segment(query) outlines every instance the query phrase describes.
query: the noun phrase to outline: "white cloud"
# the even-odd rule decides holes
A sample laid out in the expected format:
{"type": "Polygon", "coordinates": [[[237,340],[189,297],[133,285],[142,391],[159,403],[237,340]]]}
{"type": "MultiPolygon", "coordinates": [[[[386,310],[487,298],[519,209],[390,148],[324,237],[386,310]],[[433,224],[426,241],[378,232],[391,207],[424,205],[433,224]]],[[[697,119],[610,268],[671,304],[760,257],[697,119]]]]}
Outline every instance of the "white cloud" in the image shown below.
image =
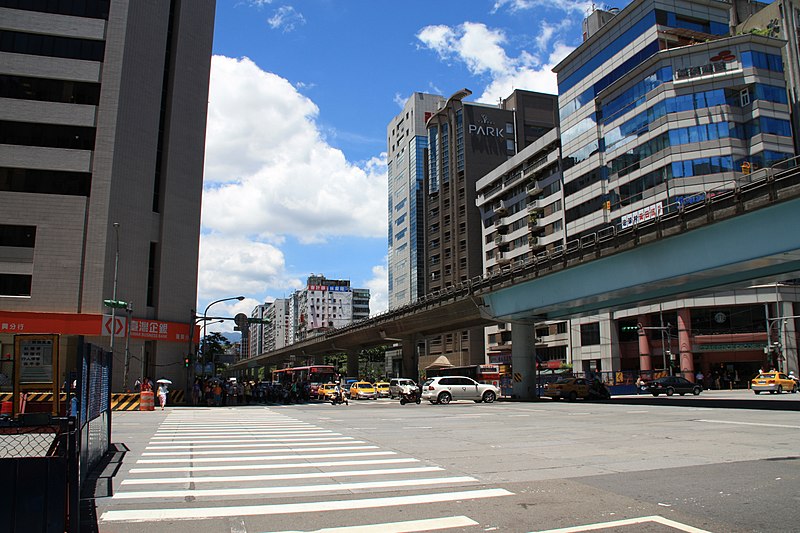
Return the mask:
{"type": "MultiPolygon", "coordinates": [[[[507,97],[516,89],[521,89],[556,94],[557,90],[556,76],[552,71],[556,58],[565,56],[572,49],[558,39],[552,46],[559,54],[550,54],[547,61],[542,61],[538,55],[523,51],[516,57],[509,57],[503,46],[508,41],[502,31],[490,29],[485,24],[468,22],[455,27],[439,26],[428,26],[418,32],[417,37],[426,47],[436,52],[443,61],[457,60],[463,62],[473,75],[485,75],[491,78],[483,93],[476,101],[486,103],[497,103],[499,99],[507,97]]],[[[549,25],[543,23],[541,27],[542,33],[537,41],[544,52],[563,25],[549,25]]]]}
{"type": "Polygon", "coordinates": [[[386,264],[373,266],[372,271],[373,277],[365,282],[362,287],[370,290],[370,314],[373,315],[388,310],[388,270],[386,264]]]}
{"type": "Polygon", "coordinates": [[[250,60],[213,56],[212,64],[206,156],[205,189],[203,201],[203,227],[220,235],[255,235],[263,241],[273,242],[283,236],[293,236],[305,243],[321,242],[334,236],[384,237],[386,233],[386,176],[385,155],[378,156],[359,166],[348,162],[341,151],[330,146],[323,139],[316,121],[318,109],[310,100],[302,95],[285,79],[262,70],[250,60]]]}
{"type": "Polygon", "coordinates": [[[280,29],[285,33],[295,30],[298,25],[302,25],[306,23],[304,16],[292,7],[287,5],[279,7],[267,21],[269,25],[272,29],[280,29]]]}
{"type": "Polygon", "coordinates": [[[507,6],[512,12],[543,8],[564,11],[568,13],[576,13],[586,15],[591,12],[593,8],[601,9],[605,9],[604,4],[594,2],[590,0],[496,0],[491,12],[495,12],[507,6]]]}
{"type": "MultiPolygon", "coordinates": [[[[304,286],[305,280],[287,272],[287,261],[281,248],[289,238],[305,243],[323,242],[328,238],[352,236],[385,239],[387,218],[386,159],[384,153],[358,165],[348,162],[342,152],[326,144],[317,122],[318,107],[289,81],[259,68],[252,60],[214,56],[212,60],[207,131],[198,294],[202,311],[207,302],[239,294],[248,296],[247,300],[220,303],[213,307],[213,316],[232,316],[239,312],[249,314],[255,306],[271,299],[268,295],[286,295],[304,286]]],[[[366,285],[375,293],[375,305],[385,306],[388,283],[379,274],[366,285]]],[[[231,331],[230,322],[209,327],[209,331],[231,331]]]]}
{"type": "Polygon", "coordinates": [[[289,286],[299,286],[299,280],[288,279],[284,271],[285,263],[283,252],[271,244],[247,239],[239,236],[214,234],[203,234],[200,240],[200,261],[199,292],[208,300],[227,297],[233,292],[244,295],[262,294],[269,289],[282,290],[289,286]]]}

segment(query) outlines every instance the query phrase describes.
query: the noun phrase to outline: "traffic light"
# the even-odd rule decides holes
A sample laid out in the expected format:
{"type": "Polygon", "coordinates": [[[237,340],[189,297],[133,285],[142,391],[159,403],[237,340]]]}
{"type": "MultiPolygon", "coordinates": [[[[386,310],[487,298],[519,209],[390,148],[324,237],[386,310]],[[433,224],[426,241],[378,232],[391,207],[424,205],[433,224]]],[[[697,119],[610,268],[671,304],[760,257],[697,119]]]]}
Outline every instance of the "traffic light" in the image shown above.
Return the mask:
{"type": "Polygon", "coordinates": [[[190,357],[188,356],[187,355],[184,359],[184,364],[187,369],[190,365],[190,357]]]}

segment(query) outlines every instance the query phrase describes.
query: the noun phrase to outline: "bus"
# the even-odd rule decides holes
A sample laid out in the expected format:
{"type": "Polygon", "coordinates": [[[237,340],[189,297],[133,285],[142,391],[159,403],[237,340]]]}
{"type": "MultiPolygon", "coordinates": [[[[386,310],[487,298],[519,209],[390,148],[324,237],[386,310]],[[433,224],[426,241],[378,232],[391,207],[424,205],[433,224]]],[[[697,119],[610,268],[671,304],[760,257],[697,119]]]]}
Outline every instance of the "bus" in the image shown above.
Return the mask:
{"type": "Polygon", "coordinates": [[[313,398],[317,396],[317,392],[320,385],[336,381],[336,372],[335,367],[328,365],[314,365],[310,366],[292,367],[274,370],[272,373],[272,381],[273,385],[279,385],[285,387],[289,387],[294,382],[302,383],[308,381],[310,388],[310,396],[313,398]]]}
{"type": "Polygon", "coordinates": [[[426,377],[451,376],[462,376],[469,377],[480,383],[491,384],[500,387],[500,369],[498,364],[481,364],[477,365],[446,367],[426,370],[426,377]]]}

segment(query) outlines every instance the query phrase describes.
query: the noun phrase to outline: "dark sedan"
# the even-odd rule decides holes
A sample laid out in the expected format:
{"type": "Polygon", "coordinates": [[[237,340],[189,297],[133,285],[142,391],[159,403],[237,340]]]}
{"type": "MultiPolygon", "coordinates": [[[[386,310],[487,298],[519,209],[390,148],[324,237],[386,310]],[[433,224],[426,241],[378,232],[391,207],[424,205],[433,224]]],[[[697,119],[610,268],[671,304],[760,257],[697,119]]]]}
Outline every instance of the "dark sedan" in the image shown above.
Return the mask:
{"type": "Polygon", "coordinates": [[[702,390],[702,386],[698,384],[693,383],[682,377],[674,376],[668,376],[647,382],[642,386],[642,390],[657,396],[662,393],[671,396],[676,393],[682,396],[687,393],[691,393],[698,396],[702,390]]]}

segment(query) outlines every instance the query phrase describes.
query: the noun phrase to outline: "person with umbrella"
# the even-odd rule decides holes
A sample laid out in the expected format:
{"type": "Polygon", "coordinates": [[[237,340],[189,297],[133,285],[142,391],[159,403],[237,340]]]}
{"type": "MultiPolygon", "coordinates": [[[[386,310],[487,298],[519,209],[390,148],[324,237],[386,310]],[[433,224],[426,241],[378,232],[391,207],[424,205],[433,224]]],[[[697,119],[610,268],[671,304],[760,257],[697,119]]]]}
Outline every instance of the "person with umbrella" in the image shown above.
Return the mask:
{"type": "Polygon", "coordinates": [[[159,386],[158,391],[158,395],[162,411],[164,409],[167,401],[168,389],[168,385],[172,383],[171,381],[163,378],[156,381],[159,386]]]}

